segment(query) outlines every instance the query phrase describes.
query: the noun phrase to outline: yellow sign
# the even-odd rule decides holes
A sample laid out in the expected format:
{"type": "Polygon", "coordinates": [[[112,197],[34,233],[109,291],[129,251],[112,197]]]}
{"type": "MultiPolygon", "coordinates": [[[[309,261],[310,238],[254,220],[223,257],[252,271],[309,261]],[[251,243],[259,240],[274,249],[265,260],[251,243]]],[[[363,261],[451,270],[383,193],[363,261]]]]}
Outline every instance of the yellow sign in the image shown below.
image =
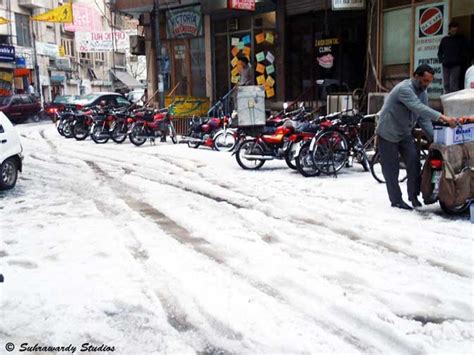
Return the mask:
{"type": "Polygon", "coordinates": [[[266,32],[265,37],[265,41],[271,44],[275,43],[274,42],[274,36],[272,32],[266,32]]]}
{"type": "Polygon", "coordinates": [[[267,88],[266,90],[266,94],[267,98],[270,98],[274,96],[275,94],[275,92],[273,88],[267,88]]]}
{"type": "Polygon", "coordinates": [[[240,68],[236,67],[231,71],[231,75],[234,76],[240,75],[239,74],[239,69],[240,68]]]}
{"type": "Polygon", "coordinates": [[[50,22],[61,23],[73,23],[73,16],[72,3],[68,3],[53,9],[45,13],[34,16],[31,19],[34,21],[50,22]]]}
{"type": "Polygon", "coordinates": [[[210,102],[209,98],[205,97],[179,96],[167,96],[165,99],[165,106],[168,106],[174,103],[174,107],[172,111],[173,117],[178,118],[188,118],[194,116],[206,116],[210,106],[210,102]]]}
{"type": "Polygon", "coordinates": [[[7,24],[11,22],[11,21],[3,17],[0,17],[0,25],[5,24],[7,24]]]}
{"type": "Polygon", "coordinates": [[[275,83],[275,80],[270,76],[269,75],[266,81],[267,86],[269,87],[273,87],[275,83]]]}
{"type": "Polygon", "coordinates": [[[265,83],[265,75],[259,75],[261,76],[257,76],[256,81],[257,79],[257,84],[260,85],[264,85],[265,83]]]}
{"type": "Polygon", "coordinates": [[[0,71],[0,80],[2,81],[9,82],[13,82],[13,73],[11,72],[0,71]]]}
{"type": "Polygon", "coordinates": [[[60,46],[59,49],[59,55],[60,57],[64,57],[65,55],[65,48],[64,46],[60,46]]]}

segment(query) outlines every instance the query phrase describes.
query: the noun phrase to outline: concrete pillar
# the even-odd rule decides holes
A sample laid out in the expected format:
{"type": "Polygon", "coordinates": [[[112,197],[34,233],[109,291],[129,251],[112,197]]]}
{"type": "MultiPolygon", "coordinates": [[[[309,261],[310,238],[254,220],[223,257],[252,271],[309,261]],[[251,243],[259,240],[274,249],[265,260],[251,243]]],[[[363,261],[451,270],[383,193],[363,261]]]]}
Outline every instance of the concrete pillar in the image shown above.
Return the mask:
{"type": "Polygon", "coordinates": [[[277,1],[276,17],[278,38],[277,42],[276,53],[276,59],[277,63],[276,68],[277,75],[276,76],[276,97],[278,101],[284,101],[286,98],[285,71],[286,42],[286,12],[285,8],[286,4],[286,0],[277,1]]]}
{"type": "Polygon", "coordinates": [[[205,51],[206,55],[205,56],[205,65],[206,87],[206,96],[213,100],[213,86],[214,88],[213,81],[213,55],[211,55],[212,51],[212,43],[211,20],[210,15],[204,15],[204,31],[205,51]]]}

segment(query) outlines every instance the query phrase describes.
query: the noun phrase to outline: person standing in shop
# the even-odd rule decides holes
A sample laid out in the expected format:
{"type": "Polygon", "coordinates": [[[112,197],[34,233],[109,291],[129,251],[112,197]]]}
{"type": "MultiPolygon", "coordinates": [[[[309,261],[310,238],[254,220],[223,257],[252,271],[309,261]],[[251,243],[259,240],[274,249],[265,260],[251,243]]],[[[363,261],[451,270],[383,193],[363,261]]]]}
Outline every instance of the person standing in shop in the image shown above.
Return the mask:
{"type": "Polygon", "coordinates": [[[460,83],[462,74],[462,70],[467,61],[469,53],[469,46],[464,36],[459,33],[459,26],[457,22],[451,22],[449,25],[449,34],[442,39],[438,49],[438,57],[439,61],[442,65],[443,71],[443,78],[444,92],[445,94],[460,90],[460,83]]]}

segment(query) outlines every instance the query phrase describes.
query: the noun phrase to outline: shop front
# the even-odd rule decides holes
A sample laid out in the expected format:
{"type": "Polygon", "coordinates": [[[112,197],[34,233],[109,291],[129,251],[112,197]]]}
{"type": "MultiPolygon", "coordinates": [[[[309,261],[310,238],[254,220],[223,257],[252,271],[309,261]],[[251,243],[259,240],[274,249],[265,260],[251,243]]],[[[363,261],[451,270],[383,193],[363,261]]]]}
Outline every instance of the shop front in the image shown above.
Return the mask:
{"type": "MultiPolygon", "coordinates": [[[[437,56],[439,45],[442,38],[448,34],[448,26],[451,21],[459,23],[460,33],[465,37],[466,49],[465,62],[462,69],[463,75],[474,54],[472,45],[474,37],[474,1],[468,0],[439,0],[435,1],[385,0],[380,12],[381,23],[379,31],[382,35],[380,39],[378,74],[385,88],[389,89],[402,80],[408,78],[417,66],[424,63],[432,66],[435,70],[435,78],[428,91],[432,104],[436,105],[439,98],[443,93],[443,70],[437,56]]],[[[460,82],[465,77],[461,74],[460,82]]]]}
{"type": "Polygon", "coordinates": [[[172,91],[174,94],[195,97],[206,97],[206,89],[205,54],[204,31],[204,22],[200,4],[194,4],[189,6],[174,8],[169,8],[165,13],[165,17],[164,30],[162,27],[162,68],[163,80],[166,94],[172,91]]]}
{"type": "MultiPolygon", "coordinates": [[[[338,1],[308,1],[286,0],[286,66],[285,70],[286,98],[290,100],[303,100],[307,101],[323,99],[324,89],[316,83],[324,80],[334,87],[336,91],[351,91],[355,89],[364,87],[366,70],[367,38],[367,10],[365,1],[352,1],[355,6],[337,7],[338,1]]],[[[348,0],[339,4],[351,4],[348,0]]]]}
{"type": "Polygon", "coordinates": [[[15,47],[1,44],[0,47],[0,96],[7,96],[12,94],[14,89],[13,83],[14,81],[15,57],[15,47]]]}
{"type": "Polygon", "coordinates": [[[215,98],[223,97],[240,81],[241,65],[238,58],[245,57],[249,60],[252,74],[251,78],[253,85],[264,85],[267,100],[275,100],[278,88],[277,81],[277,59],[280,54],[277,44],[278,39],[276,27],[276,4],[272,1],[263,1],[258,3],[249,1],[235,1],[223,2],[215,1],[211,5],[209,1],[204,7],[211,17],[212,27],[211,37],[213,44],[213,72],[214,94],[215,98]]]}

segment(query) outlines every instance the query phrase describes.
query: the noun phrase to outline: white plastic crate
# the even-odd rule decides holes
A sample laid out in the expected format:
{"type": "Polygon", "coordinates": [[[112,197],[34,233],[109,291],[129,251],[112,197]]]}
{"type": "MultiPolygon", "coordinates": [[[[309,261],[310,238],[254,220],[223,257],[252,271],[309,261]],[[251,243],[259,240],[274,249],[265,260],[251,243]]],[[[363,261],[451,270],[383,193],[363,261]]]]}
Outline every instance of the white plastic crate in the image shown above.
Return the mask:
{"type": "Polygon", "coordinates": [[[469,124],[465,124],[460,127],[453,128],[447,127],[434,127],[434,143],[446,145],[460,144],[474,141],[474,123],[469,124]]]}

